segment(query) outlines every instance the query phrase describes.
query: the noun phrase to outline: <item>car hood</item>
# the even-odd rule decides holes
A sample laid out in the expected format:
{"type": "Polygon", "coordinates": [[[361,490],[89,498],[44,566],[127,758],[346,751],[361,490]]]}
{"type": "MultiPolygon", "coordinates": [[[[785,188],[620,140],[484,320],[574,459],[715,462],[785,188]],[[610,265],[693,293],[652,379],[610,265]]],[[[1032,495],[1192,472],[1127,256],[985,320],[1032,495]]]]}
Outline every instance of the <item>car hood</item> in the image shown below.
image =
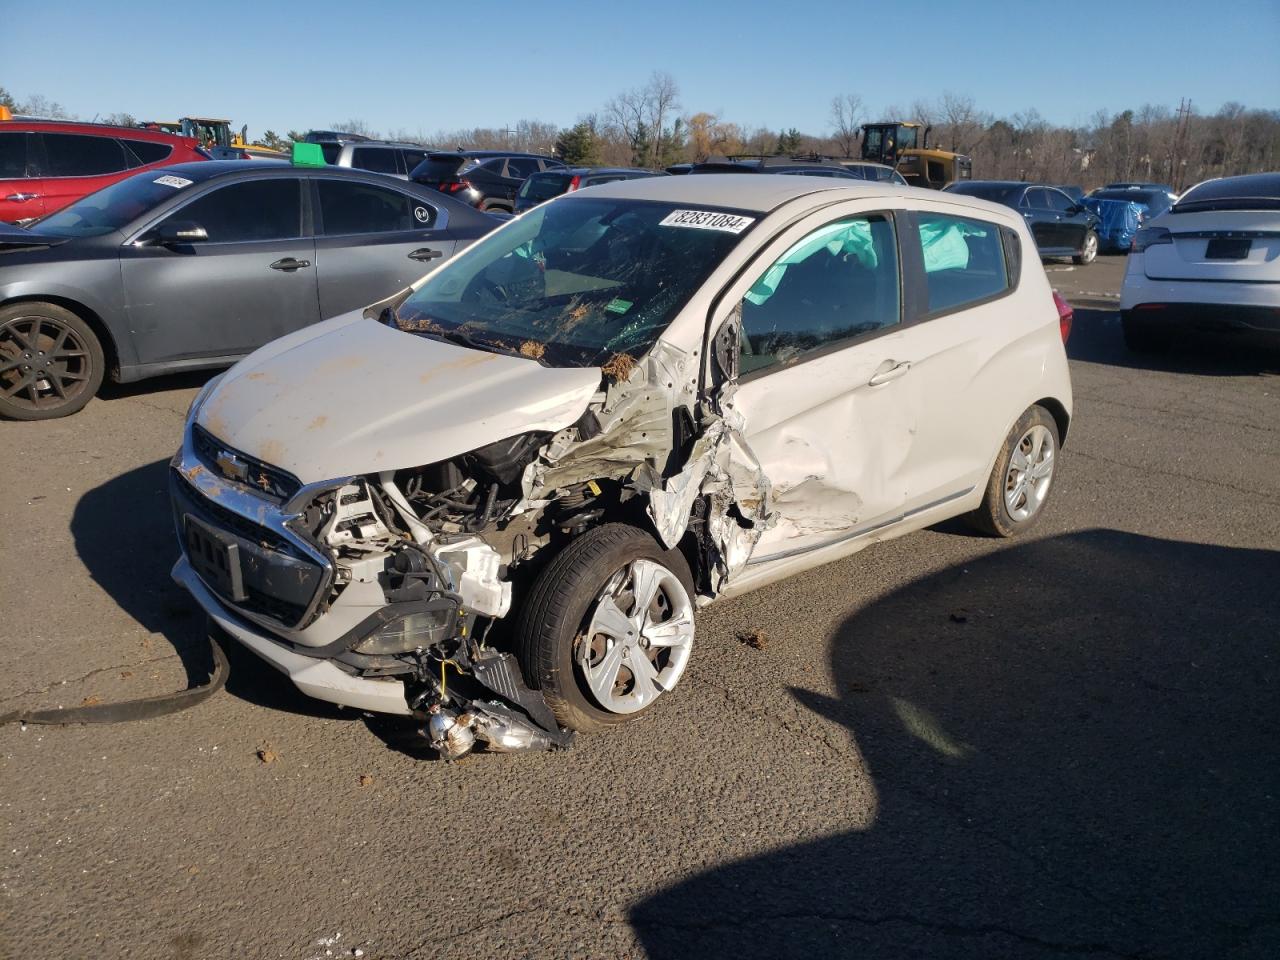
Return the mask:
{"type": "Polygon", "coordinates": [[[577,421],[602,383],[600,368],[546,368],[532,360],[475,350],[396,330],[356,313],[332,320],[269,344],[225,373],[198,410],[197,423],[227,445],[291,473],[304,483],[419,466],[437,462],[528,431],[556,431],[577,421]]]}
{"type": "Polygon", "coordinates": [[[0,222],[0,252],[38,248],[47,248],[67,243],[71,238],[34,233],[25,228],[11,224],[0,222]]]}

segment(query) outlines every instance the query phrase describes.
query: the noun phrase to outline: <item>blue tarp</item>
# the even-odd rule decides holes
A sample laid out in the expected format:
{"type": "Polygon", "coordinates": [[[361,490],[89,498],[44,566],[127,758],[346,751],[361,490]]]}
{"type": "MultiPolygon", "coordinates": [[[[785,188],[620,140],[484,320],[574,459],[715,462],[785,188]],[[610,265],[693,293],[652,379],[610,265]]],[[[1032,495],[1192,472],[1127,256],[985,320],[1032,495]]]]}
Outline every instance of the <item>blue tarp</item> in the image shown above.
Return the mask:
{"type": "Polygon", "coordinates": [[[1100,249],[1127,251],[1131,241],[1139,226],[1150,215],[1147,205],[1130,201],[1100,199],[1087,197],[1082,200],[1082,204],[1099,218],[1100,222],[1097,231],[1099,237],[1100,249]]]}

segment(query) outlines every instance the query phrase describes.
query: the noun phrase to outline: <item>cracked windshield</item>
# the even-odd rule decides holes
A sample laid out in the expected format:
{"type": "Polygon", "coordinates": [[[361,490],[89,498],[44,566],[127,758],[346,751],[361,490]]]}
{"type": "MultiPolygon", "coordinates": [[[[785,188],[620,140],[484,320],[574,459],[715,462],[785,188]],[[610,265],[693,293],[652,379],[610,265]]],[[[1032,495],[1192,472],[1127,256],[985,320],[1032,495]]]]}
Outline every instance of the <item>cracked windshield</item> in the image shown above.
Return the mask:
{"type": "Polygon", "coordinates": [[[584,198],[539,207],[480,243],[429,279],[398,310],[393,321],[401,330],[434,336],[476,347],[523,355],[549,366],[599,366],[619,358],[637,359],[647,352],[681,306],[754,221],[734,211],[683,210],[664,203],[584,198]]]}

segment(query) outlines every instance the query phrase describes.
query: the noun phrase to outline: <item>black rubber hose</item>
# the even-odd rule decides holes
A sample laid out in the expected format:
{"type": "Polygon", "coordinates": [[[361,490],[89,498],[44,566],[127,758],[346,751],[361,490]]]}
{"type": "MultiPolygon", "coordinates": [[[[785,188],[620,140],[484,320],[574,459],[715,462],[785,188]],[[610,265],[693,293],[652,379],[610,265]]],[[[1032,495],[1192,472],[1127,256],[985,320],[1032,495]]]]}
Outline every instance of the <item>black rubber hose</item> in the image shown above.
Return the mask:
{"type": "Polygon", "coordinates": [[[207,699],[224,687],[229,673],[229,665],[225,654],[214,635],[214,625],[208,622],[206,630],[213,666],[209,682],[172,693],[128,701],[63,709],[19,710],[0,715],[0,725],[14,723],[49,725],[93,724],[108,724],[155,718],[179,712],[193,707],[207,699]]]}

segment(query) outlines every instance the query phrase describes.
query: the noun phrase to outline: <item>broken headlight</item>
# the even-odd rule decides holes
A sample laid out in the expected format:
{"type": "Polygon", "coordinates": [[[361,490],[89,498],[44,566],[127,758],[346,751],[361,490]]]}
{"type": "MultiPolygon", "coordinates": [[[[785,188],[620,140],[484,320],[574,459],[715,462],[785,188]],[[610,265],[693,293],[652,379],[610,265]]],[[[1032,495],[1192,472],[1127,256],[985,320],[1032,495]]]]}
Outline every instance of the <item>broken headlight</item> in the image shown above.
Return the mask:
{"type": "Polygon", "coordinates": [[[419,604],[414,604],[415,609],[395,617],[354,647],[354,652],[369,655],[394,655],[431,647],[454,636],[456,631],[457,605],[452,599],[442,597],[419,604]]]}

